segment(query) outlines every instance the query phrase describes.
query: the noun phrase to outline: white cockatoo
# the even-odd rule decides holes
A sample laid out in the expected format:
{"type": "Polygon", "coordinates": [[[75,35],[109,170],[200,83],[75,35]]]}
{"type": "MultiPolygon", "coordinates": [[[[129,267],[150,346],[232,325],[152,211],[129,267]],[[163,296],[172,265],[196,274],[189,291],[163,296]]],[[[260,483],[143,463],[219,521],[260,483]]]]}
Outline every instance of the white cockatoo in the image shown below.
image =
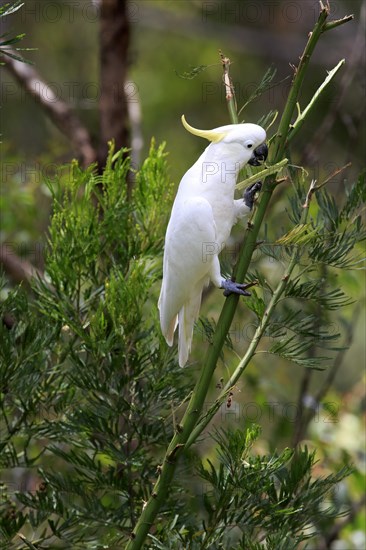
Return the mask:
{"type": "Polygon", "coordinates": [[[220,271],[220,265],[218,256],[228,239],[234,224],[252,210],[255,193],[260,190],[261,182],[257,183],[248,188],[244,195],[244,199],[234,200],[234,195],[238,174],[245,164],[259,165],[267,157],[266,132],[262,127],[251,123],[225,125],[209,131],[198,130],[188,125],[183,114],[182,119],[184,127],[193,134],[207,139],[211,142],[196,162],[185,174],[181,180],[173,206],[166,234],[163,265],[163,280],[158,304],[162,332],[169,346],[173,345],[174,332],[179,324],[179,338],[178,345],[180,366],[184,366],[190,353],[194,324],[198,317],[203,289],[211,280],[217,287],[225,289],[225,296],[233,293],[248,295],[247,286],[223,278],[220,271]]]}

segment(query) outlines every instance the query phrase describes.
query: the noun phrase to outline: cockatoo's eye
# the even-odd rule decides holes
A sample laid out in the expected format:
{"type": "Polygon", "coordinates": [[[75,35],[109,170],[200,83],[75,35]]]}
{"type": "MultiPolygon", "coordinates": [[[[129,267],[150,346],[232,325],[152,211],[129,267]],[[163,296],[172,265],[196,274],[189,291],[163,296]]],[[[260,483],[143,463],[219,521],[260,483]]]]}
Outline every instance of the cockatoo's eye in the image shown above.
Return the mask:
{"type": "Polygon", "coordinates": [[[244,143],[244,146],[248,149],[254,148],[253,147],[254,143],[252,142],[254,141],[248,140],[244,143]]]}

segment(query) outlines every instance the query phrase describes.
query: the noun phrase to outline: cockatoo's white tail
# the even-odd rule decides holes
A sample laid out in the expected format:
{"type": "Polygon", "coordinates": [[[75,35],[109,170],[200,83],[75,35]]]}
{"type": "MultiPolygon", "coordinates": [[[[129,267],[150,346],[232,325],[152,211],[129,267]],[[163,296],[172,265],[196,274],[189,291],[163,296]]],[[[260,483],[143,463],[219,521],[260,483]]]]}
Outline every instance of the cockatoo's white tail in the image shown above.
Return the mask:
{"type": "Polygon", "coordinates": [[[200,284],[200,285],[192,295],[185,303],[179,311],[178,315],[174,316],[166,325],[164,322],[165,320],[163,316],[164,308],[164,300],[163,293],[161,293],[158,306],[161,314],[161,318],[162,332],[169,346],[173,346],[174,333],[178,324],[179,324],[178,346],[179,364],[182,368],[187,362],[191,349],[193,335],[194,325],[198,318],[201,302],[202,292],[204,284],[200,284]]]}
{"type": "Polygon", "coordinates": [[[178,315],[179,334],[178,347],[179,364],[182,368],[186,364],[191,350],[193,335],[194,325],[198,318],[201,304],[203,285],[201,284],[199,288],[196,289],[196,292],[192,292],[192,296],[184,305],[178,315]]]}
{"type": "Polygon", "coordinates": [[[199,314],[203,288],[211,281],[217,286],[223,288],[229,293],[234,292],[246,295],[245,286],[223,279],[220,273],[218,254],[230,235],[233,224],[241,217],[250,211],[253,203],[255,191],[243,200],[234,201],[235,184],[239,170],[260,152],[255,149],[263,144],[266,136],[264,129],[254,124],[243,124],[223,126],[209,131],[195,129],[188,124],[183,117],[182,122],[189,132],[207,139],[211,142],[199,159],[182,178],[173,207],[166,234],[163,271],[163,280],[158,305],[160,313],[161,330],[169,346],[173,346],[174,332],[179,324],[179,365],[184,366],[188,359],[191,348],[194,326],[199,314]]]}

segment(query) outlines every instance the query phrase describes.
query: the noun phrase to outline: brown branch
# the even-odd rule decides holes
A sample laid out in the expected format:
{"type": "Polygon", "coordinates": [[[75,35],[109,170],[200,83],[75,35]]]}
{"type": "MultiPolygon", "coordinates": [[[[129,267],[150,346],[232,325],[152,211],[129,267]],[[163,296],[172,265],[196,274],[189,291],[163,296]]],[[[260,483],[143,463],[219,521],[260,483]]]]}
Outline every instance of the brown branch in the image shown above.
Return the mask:
{"type": "MultiPolygon", "coordinates": [[[[84,168],[99,159],[100,169],[104,165],[107,154],[107,142],[112,139],[116,142],[116,149],[128,145],[128,135],[127,126],[128,114],[125,84],[127,80],[127,53],[129,41],[129,29],[126,0],[103,0],[101,6],[101,31],[100,40],[101,62],[101,84],[100,107],[101,134],[98,155],[92,144],[91,136],[78,117],[76,113],[68,103],[58,98],[50,87],[41,77],[34,67],[6,55],[1,56],[2,61],[9,72],[29,95],[33,97],[62,133],[69,139],[76,154],[79,158],[81,164],[84,168]]],[[[29,282],[35,276],[43,277],[43,272],[22,258],[3,244],[0,248],[0,263],[13,283],[29,282]]],[[[7,48],[8,53],[16,55],[14,50],[7,48]]],[[[137,99],[133,93],[132,101],[137,99]]]]}
{"type": "MultiPolygon", "coordinates": [[[[83,125],[75,112],[69,104],[59,98],[42,78],[34,67],[28,64],[21,62],[6,55],[0,56],[7,69],[13,76],[27,93],[34,98],[47,114],[57,127],[70,141],[74,151],[79,158],[82,165],[85,167],[96,161],[96,152],[93,146],[89,132],[83,125]]],[[[6,49],[11,53],[17,53],[8,48],[6,49]]]]}
{"type": "Polygon", "coordinates": [[[224,83],[226,99],[229,112],[230,119],[232,124],[237,124],[238,122],[237,104],[235,95],[235,91],[229,72],[230,65],[231,63],[229,58],[227,57],[219,50],[220,57],[223,68],[223,83],[224,83]]]}
{"type": "Polygon", "coordinates": [[[28,261],[20,258],[10,247],[3,243],[0,247],[0,261],[5,271],[9,276],[12,282],[17,283],[25,282],[29,284],[31,279],[37,276],[43,278],[43,274],[42,271],[35,267],[28,261]]]}
{"type": "Polygon", "coordinates": [[[105,163],[107,153],[108,141],[113,139],[117,149],[129,146],[129,135],[127,127],[128,113],[125,86],[127,79],[127,58],[129,42],[129,29],[127,0],[102,0],[100,14],[100,78],[101,86],[99,103],[100,117],[100,138],[98,152],[98,158],[101,168],[105,163]]]}

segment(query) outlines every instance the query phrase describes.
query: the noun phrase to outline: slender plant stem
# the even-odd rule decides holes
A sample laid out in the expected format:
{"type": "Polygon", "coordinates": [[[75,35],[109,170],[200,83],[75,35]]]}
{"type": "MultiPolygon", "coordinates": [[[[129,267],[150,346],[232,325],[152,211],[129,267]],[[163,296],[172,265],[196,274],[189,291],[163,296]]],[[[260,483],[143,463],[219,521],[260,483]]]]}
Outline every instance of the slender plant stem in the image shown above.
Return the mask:
{"type": "Polygon", "coordinates": [[[299,112],[298,116],[293,125],[288,136],[288,141],[290,141],[298,132],[301,128],[306,118],[310,112],[314,108],[318,101],[322,93],[325,89],[330,83],[333,79],[340,68],[344,65],[345,61],[343,58],[336,66],[333,70],[329,72],[327,77],[315,93],[313,97],[306,107],[302,112],[299,112]]]}
{"type": "Polygon", "coordinates": [[[240,190],[247,187],[251,184],[259,180],[263,180],[267,177],[276,174],[286,167],[288,163],[288,159],[286,157],[276,164],[271,166],[267,167],[259,172],[257,172],[251,176],[237,183],[236,190],[240,190]]]}
{"type": "MultiPolygon", "coordinates": [[[[219,318],[213,339],[206,356],[197,382],[182,420],[178,426],[159,469],[160,474],[149,499],[145,504],[140,517],[131,535],[131,538],[125,550],[139,550],[143,545],[158,512],[166,499],[178,459],[189,441],[191,445],[195,440],[191,435],[201,415],[204,403],[217,362],[232,322],[239,299],[238,295],[231,294],[226,300],[219,318]]],[[[290,124],[307,67],[316,44],[319,39],[329,12],[328,8],[321,5],[320,15],[307,43],[298,67],[295,71],[289,94],[281,120],[271,156],[271,164],[275,164],[282,160],[290,128],[290,124]]],[[[269,181],[265,183],[255,217],[254,222],[247,230],[237,265],[234,267],[233,279],[243,281],[251,260],[257,241],[257,237],[270,200],[277,183],[273,176],[269,181]]],[[[238,122],[234,94],[230,93],[227,97],[228,109],[232,124],[238,122]]],[[[232,86],[228,72],[228,59],[224,58],[224,81],[226,90],[232,90],[232,86]]],[[[245,361],[246,354],[235,372],[242,372],[246,366],[245,361]]],[[[278,295],[287,282],[283,281],[276,295],[278,295]]],[[[196,429],[194,433],[196,438],[202,430],[196,429]]],[[[255,344],[251,343],[251,350],[255,344]]]]}

